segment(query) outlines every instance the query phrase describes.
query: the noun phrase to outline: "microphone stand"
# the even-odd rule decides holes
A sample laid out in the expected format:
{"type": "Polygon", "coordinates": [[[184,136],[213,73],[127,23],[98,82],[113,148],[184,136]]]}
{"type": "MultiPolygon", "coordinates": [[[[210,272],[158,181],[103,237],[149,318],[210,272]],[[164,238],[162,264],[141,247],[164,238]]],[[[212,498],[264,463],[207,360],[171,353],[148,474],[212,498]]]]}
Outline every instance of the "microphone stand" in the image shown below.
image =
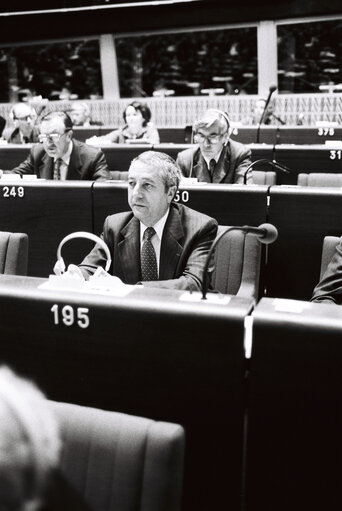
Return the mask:
{"type": "Polygon", "coordinates": [[[270,165],[274,168],[278,169],[286,173],[291,173],[290,169],[283,165],[278,163],[278,162],[263,158],[255,161],[250,164],[247,168],[244,175],[244,183],[246,186],[247,180],[247,175],[249,170],[259,163],[267,163],[270,165]]]}

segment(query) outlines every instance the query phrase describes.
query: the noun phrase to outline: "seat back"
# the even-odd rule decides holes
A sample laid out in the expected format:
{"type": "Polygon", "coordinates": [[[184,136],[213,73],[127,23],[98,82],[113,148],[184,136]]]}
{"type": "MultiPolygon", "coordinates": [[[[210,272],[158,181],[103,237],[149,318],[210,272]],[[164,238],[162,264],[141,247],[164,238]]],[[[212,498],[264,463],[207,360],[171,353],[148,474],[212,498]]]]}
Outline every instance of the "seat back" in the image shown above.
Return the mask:
{"type": "Polygon", "coordinates": [[[164,422],[159,422],[135,416],[66,403],[49,401],[60,423],[63,444],[61,462],[61,471],[68,482],[83,498],[93,511],[131,511],[180,511],[183,473],[184,441],[184,430],[180,425],[164,422]]]}
{"type": "Polygon", "coordinates": [[[127,181],[128,179],[128,171],[121,171],[115,170],[113,171],[109,171],[110,176],[110,180],[116,180],[127,181]]]}
{"type": "Polygon", "coordinates": [[[329,187],[342,187],[342,174],[328,173],[299,173],[297,180],[297,185],[304,186],[329,187]]]}
{"type": "Polygon", "coordinates": [[[340,240],[340,238],[336,236],[325,236],[323,241],[322,252],[321,264],[320,271],[320,279],[322,278],[326,270],[328,265],[332,258],[335,252],[335,249],[340,240]]]}
{"type": "Polygon", "coordinates": [[[27,275],[28,255],[28,235],[24,233],[15,233],[0,231],[0,274],[27,275]]]}
{"type": "MultiPolygon", "coordinates": [[[[259,293],[259,287],[261,256],[262,247],[256,236],[250,233],[246,235],[241,230],[234,230],[223,236],[216,247],[215,256],[215,269],[213,273],[212,284],[214,289],[222,293],[235,295],[243,297],[251,297],[257,300],[259,293]]],[[[219,225],[218,230],[217,237],[229,227],[219,225]]]]}
{"type": "Polygon", "coordinates": [[[253,169],[252,173],[253,177],[253,182],[254,184],[263,185],[274,185],[276,184],[277,176],[276,172],[272,171],[254,171],[253,169]]]}

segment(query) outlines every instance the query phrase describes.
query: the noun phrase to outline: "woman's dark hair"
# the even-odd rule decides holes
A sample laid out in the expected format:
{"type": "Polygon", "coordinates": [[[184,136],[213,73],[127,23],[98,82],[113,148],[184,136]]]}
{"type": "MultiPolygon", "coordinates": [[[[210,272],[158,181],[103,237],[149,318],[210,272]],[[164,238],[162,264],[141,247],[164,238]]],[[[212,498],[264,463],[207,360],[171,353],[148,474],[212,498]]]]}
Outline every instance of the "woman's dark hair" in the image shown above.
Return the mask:
{"type": "Polygon", "coordinates": [[[139,102],[137,101],[133,101],[133,102],[127,105],[123,113],[123,117],[126,124],[126,111],[129,106],[131,106],[136,110],[140,111],[144,120],[143,123],[144,128],[150,120],[151,118],[151,111],[147,105],[139,102]]]}

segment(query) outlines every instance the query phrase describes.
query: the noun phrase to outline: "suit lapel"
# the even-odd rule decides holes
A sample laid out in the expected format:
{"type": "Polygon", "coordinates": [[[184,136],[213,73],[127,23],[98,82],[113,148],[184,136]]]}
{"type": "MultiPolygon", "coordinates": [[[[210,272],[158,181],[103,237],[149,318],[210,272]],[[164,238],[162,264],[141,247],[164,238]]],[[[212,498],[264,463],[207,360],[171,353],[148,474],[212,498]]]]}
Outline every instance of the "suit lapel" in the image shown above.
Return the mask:
{"type": "Polygon", "coordinates": [[[200,149],[198,149],[195,154],[193,160],[193,172],[199,181],[210,183],[211,183],[211,179],[207,166],[206,162],[201,153],[200,149]]]}
{"type": "Polygon", "coordinates": [[[134,216],[121,231],[120,233],[123,238],[118,244],[118,255],[121,269],[124,276],[124,282],[134,284],[140,280],[141,280],[140,259],[140,222],[134,216]]]}
{"type": "Polygon", "coordinates": [[[159,280],[166,280],[175,278],[175,274],[183,248],[181,242],[184,237],[184,233],[181,222],[179,210],[177,206],[171,204],[170,212],[164,228],[161,246],[159,276],[159,280]]]}
{"type": "Polygon", "coordinates": [[[73,146],[70,158],[67,175],[67,180],[80,180],[81,176],[82,163],[82,159],[80,151],[80,147],[78,146],[77,141],[73,140],[72,142],[73,146]]]}
{"type": "Polygon", "coordinates": [[[54,166],[53,162],[53,158],[49,157],[47,153],[45,151],[42,157],[38,168],[39,172],[38,178],[39,177],[45,179],[53,179],[53,166],[54,166]]]}
{"type": "Polygon", "coordinates": [[[213,179],[213,183],[219,183],[223,181],[228,173],[230,164],[230,153],[229,144],[228,142],[227,146],[223,147],[220,157],[215,167],[214,177],[213,179]]]}

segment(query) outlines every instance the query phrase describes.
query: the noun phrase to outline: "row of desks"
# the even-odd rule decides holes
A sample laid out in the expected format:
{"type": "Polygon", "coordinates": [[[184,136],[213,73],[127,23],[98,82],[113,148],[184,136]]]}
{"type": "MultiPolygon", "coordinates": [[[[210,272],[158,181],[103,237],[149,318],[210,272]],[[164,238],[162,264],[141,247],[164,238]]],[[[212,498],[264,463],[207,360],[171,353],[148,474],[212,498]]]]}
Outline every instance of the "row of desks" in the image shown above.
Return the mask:
{"type": "MultiPolygon", "coordinates": [[[[216,218],[220,225],[258,225],[268,221],[276,226],[279,232],[278,240],[268,247],[267,260],[263,266],[265,292],[267,296],[303,299],[309,299],[319,278],[322,242],[325,235],[341,236],[342,192],[339,188],[318,188],[291,186],[257,186],[200,184],[181,186],[177,196],[178,201],[192,208],[216,218]]],[[[100,235],[106,215],[129,210],[127,199],[127,183],[105,182],[101,183],[81,182],[25,181],[27,180],[0,182],[0,231],[26,232],[29,236],[29,256],[28,275],[46,277],[52,272],[59,243],[67,234],[77,231],[87,231],[100,235]]],[[[63,256],[67,264],[71,263],[78,264],[90,250],[92,245],[90,241],[79,239],[68,242],[63,248],[63,256]]]]}
{"type": "MultiPolygon", "coordinates": [[[[291,172],[288,174],[278,171],[277,184],[296,184],[298,174],[302,172],[342,173],[342,147],[329,147],[325,145],[286,145],[250,144],[252,155],[252,162],[261,159],[275,160],[289,168],[291,172]]],[[[110,170],[127,171],[133,158],[142,152],[151,149],[164,152],[176,159],[179,152],[189,147],[189,144],[161,144],[153,146],[140,144],[136,145],[114,144],[102,147],[110,170]]],[[[29,152],[31,145],[7,145],[0,147],[0,168],[4,170],[13,168],[25,159],[29,152]]],[[[270,164],[260,163],[253,170],[263,170],[267,171],[274,170],[270,164]]]]}
{"type": "Polygon", "coordinates": [[[341,357],[342,353],[342,324],[339,306],[263,298],[254,308],[251,300],[231,297],[228,303],[196,300],[196,296],[186,292],[131,287],[126,296],[38,288],[46,279],[0,276],[1,359],[38,384],[51,399],[124,412],[182,424],[186,431],[184,487],[184,511],[217,509],[281,511],[311,509],[337,509],[340,496],[341,425],[340,398],[342,387],[341,357]],[[251,314],[253,324],[246,337],[245,318],[251,314]]]}
{"type": "MultiPolygon", "coordinates": [[[[234,126],[231,137],[235,140],[247,144],[260,142],[273,145],[278,144],[324,144],[326,140],[342,140],[342,127],[331,126],[327,122],[327,125],[318,127],[310,126],[261,126],[258,134],[258,126],[234,126]]],[[[160,143],[174,143],[178,144],[187,143],[191,143],[192,131],[191,126],[184,129],[180,128],[159,128],[160,143]]],[[[99,136],[104,135],[115,129],[115,127],[107,126],[99,126],[86,128],[78,127],[74,128],[75,137],[83,141],[92,136],[99,136]]]]}

